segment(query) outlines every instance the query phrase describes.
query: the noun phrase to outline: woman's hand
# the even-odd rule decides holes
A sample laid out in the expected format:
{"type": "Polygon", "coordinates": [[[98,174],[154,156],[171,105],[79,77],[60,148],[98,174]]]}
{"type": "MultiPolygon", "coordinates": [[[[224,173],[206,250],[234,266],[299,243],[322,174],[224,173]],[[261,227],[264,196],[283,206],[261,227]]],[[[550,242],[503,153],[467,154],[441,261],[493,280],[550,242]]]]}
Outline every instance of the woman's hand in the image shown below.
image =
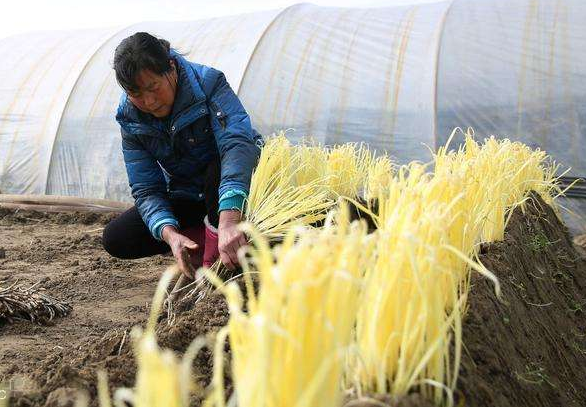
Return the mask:
{"type": "Polygon", "coordinates": [[[237,252],[240,247],[246,245],[247,241],[244,233],[237,228],[237,227],[241,220],[241,212],[237,210],[225,210],[220,212],[219,218],[218,235],[218,246],[221,262],[230,270],[234,270],[239,264],[237,256],[237,252]]]}
{"type": "Polygon", "coordinates": [[[195,270],[191,262],[191,258],[190,254],[197,250],[198,246],[197,244],[185,236],[179,233],[175,227],[171,225],[167,225],[163,229],[161,234],[164,241],[169,245],[181,271],[187,277],[192,280],[195,279],[195,270]]]}

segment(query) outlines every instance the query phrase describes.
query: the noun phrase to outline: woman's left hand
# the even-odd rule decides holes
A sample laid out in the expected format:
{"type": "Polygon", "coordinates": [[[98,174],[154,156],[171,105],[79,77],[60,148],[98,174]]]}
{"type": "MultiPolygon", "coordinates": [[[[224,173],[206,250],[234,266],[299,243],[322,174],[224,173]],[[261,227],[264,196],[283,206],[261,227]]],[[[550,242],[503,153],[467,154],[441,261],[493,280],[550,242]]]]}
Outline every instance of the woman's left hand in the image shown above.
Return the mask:
{"type": "Polygon", "coordinates": [[[234,270],[239,264],[237,256],[237,252],[240,247],[246,245],[247,241],[244,233],[237,228],[237,227],[241,220],[241,212],[237,210],[225,210],[220,212],[219,218],[218,235],[218,246],[221,262],[230,270],[234,270]]]}

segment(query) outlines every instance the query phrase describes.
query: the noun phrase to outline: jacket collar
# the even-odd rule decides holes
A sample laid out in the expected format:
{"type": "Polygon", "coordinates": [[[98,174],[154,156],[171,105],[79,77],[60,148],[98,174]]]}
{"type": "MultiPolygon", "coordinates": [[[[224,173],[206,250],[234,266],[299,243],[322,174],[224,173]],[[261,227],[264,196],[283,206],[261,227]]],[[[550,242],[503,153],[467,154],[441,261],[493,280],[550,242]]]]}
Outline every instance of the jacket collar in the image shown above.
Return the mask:
{"type": "Polygon", "coordinates": [[[132,134],[145,134],[156,135],[168,133],[174,134],[207,112],[205,105],[205,95],[189,62],[179,54],[172,50],[171,55],[175,62],[178,72],[178,81],[174,103],[171,113],[168,118],[160,119],[150,114],[142,112],[131,103],[125,91],[122,94],[117,111],[116,119],[125,132],[132,134]]]}

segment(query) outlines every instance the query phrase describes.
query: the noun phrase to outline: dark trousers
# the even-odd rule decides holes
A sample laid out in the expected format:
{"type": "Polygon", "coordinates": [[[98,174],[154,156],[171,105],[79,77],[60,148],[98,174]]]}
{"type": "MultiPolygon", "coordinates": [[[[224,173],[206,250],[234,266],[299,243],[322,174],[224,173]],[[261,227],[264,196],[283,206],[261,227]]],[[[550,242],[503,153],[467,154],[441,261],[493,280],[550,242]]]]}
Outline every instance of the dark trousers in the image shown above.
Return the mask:
{"type": "MultiPolygon", "coordinates": [[[[135,206],[133,206],[106,225],[103,233],[102,242],[105,250],[114,257],[125,259],[135,259],[169,252],[170,248],[165,242],[156,240],[151,234],[135,206]]],[[[183,199],[169,199],[174,216],[178,219],[181,229],[203,224],[202,223],[207,214],[210,224],[217,227],[219,222],[218,209],[218,189],[220,178],[220,166],[219,161],[211,164],[206,172],[206,178],[204,194],[206,199],[202,201],[183,199]]]]}

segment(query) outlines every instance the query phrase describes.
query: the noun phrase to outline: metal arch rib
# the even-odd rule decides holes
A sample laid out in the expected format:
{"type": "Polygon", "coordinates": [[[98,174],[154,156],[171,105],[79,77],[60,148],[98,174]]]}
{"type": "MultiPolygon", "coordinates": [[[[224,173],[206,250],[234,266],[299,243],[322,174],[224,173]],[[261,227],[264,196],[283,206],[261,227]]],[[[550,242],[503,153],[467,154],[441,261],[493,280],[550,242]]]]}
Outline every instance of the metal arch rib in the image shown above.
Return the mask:
{"type": "Polygon", "coordinates": [[[237,95],[240,96],[240,92],[244,81],[248,73],[251,62],[264,39],[266,35],[274,24],[282,17],[285,13],[294,8],[300,8],[308,6],[315,6],[311,3],[297,3],[284,8],[280,11],[267,26],[259,38],[253,50],[250,55],[243,72],[238,86],[237,95]]]}
{"type": "Polygon", "coordinates": [[[433,100],[433,118],[432,129],[434,144],[433,148],[436,149],[438,148],[437,119],[438,85],[439,75],[439,61],[441,50],[441,46],[444,34],[444,30],[447,18],[450,11],[453,5],[457,0],[449,0],[449,5],[447,6],[441,21],[439,29],[438,42],[436,48],[434,81],[433,88],[434,95],[433,100]]]}
{"type": "Polygon", "coordinates": [[[102,43],[98,45],[80,69],[77,77],[73,83],[70,89],[62,109],[59,119],[55,128],[55,132],[50,150],[51,151],[50,155],[49,164],[47,167],[47,173],[45,179],[45,186],[44,191],[47,195],[50,175],[54,157],[56,140],[57,140],[65,111],[70,101],[71,96],[77,85],[83,73],[99,51],[111,40],[124,31],[129,29],[134,26],[141,24],[136,22],[135,24],[131,24],[115,31],[112,35],[108,36],[102,43]]]}

